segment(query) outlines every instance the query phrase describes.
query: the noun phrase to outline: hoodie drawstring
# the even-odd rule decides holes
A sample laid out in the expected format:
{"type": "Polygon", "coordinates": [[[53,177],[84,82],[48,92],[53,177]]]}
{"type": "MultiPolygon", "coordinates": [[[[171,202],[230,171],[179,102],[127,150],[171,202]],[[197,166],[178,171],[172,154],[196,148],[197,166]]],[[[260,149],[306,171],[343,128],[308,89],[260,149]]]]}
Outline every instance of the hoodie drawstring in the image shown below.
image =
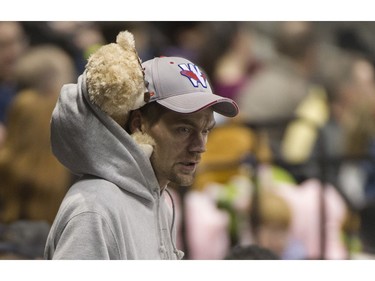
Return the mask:
{"type": "Polygon", "coordinates": [[[179,256],[179,251],[178,251],[174,242],[173,235],[173,231],[175,220],[175,204],[172,196],[170,192],[166,187],[165,189],[166,193],[167,193],[171,200],[172,204],[172,222],[170,230],[170,236],[172,243],[173,248],[175,253],[178,258],[179,256]]]}

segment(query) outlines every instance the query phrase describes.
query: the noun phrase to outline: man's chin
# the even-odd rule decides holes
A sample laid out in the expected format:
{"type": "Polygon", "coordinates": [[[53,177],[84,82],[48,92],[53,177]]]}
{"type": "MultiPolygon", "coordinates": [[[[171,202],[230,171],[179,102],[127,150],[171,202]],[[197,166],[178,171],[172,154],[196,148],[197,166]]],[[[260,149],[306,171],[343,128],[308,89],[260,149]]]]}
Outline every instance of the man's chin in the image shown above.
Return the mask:
{"type": "Polygon", "coordinates": [[[171,181],[174,185],[182,187],[189,187],[193,185],[194,181],[194,177],[190,176],[181,176],[183,177],[178,177],[176,180],[172,181],[171,181]]]}

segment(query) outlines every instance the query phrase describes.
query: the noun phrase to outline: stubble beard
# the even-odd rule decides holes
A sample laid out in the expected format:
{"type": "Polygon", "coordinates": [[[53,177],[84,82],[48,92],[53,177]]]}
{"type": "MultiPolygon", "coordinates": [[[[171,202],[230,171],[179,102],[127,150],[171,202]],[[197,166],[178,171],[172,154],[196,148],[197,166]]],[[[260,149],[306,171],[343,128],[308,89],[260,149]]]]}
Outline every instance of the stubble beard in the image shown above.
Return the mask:
{"type": "Polygon", "coordinates": [[[172,167],[169,171],[167,175],[168,181],[172,183],[177,186],[184,187],[189,187],[192,185],[193,185],[196,171],[192,172],[194,173],[187,174],[180,171],[179,171],[177,167],[172,167]]]}
{"type": "Polygon", "coordinates": [[[170,176],[170,181],[176,185],[182,187],[189,187],[194,183],[195,173],[191,175],[183,175],[181,176],[175,173],[172,173],[171,178],[170,176]]]}

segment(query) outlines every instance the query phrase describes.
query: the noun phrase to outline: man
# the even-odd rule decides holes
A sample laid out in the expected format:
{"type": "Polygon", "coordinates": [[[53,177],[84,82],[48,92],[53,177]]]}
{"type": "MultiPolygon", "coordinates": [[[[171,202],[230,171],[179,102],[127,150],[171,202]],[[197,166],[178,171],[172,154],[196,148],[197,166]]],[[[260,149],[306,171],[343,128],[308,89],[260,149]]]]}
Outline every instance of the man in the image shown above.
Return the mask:
{"type": "Polygon", "coordinates": [[[205,149],[208,133],[215,126],[214,111],[228,117],[234,117],[239,112],[236,103],[229,99],[214,95],[204,73],[193,63],[183,58],[173,57],[161,57],[144,62],[145,81],[151,98],[147,104],[139,109],[132,111],[124,128],[92,104],[87,97],[86,80],[86,73],[80,77],[78,83],[64,86],[52,117],[51,132],[52,147],[56,156],[73,172],[82,176],[70,189],[63,201],[49,235],[45,251],[45,259],[182,259],[183,253],[176,248],[176,232],[174,220],[174,210],[167,205],[168,192],[167,187],[169,183],[181,186],[188,186],[192,184],[196,168],[205,149]],[[139,131],[152,137],[155,143],[150,158],[129,135],[139,131]]]}

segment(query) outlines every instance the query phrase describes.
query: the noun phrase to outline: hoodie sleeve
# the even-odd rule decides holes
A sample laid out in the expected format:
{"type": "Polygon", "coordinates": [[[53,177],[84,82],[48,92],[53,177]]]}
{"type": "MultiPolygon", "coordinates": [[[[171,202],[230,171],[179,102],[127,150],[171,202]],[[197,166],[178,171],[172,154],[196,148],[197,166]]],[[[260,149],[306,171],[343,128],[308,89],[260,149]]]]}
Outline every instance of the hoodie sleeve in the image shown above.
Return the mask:
{"type": "Polygon", "coordinates": [[[107,221],[100,214],[93,212],[83,212],[71,218],[63,229],[60,236],[56,242],[56,249],[52,255],[52,259],[79,260],[98,260],[121,259],[117,241],[107,221]]]}

